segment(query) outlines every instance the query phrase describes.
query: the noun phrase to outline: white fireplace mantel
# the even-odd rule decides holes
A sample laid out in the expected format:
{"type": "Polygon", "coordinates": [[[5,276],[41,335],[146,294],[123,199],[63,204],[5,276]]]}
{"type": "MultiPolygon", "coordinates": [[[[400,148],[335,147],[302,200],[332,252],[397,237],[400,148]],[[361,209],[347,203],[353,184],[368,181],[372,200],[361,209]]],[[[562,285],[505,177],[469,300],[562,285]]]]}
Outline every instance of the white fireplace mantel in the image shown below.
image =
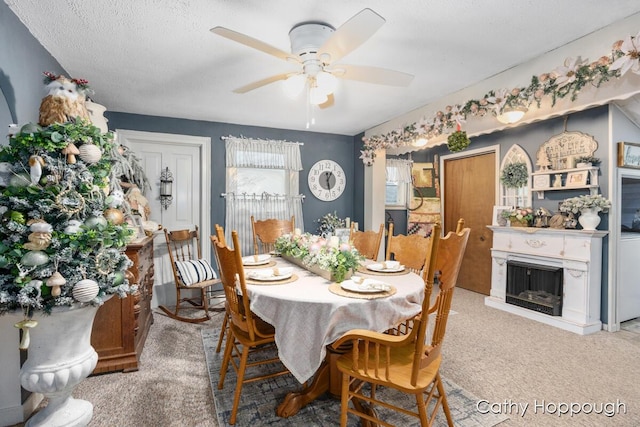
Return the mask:
{"type": "Polygon", "coordinates": [[[584,335],[602,330],[602,323],[600,318],[602,259],[602,238],[607,235],[607,231],[592,231],[526,227],[511,227],[489,226],[493,233],[491,293],[485,300],[485,305],[499,309],[566,330],[584,335]],[[552,316],[512,304],[506,303],[507,261],[517,261],[544,266],[563,268],[563,303],[561,316],[552,316]]]}

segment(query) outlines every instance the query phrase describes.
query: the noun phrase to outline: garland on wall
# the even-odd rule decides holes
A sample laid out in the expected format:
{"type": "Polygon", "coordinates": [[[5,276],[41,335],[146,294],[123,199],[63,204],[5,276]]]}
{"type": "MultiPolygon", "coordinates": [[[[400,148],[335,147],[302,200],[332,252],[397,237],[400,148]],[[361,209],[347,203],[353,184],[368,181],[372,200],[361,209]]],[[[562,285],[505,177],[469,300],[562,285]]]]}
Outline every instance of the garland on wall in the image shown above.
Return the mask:
{"type": "Polygon", "coordinates": [[[640,32],[635,36],[628,36],[623,40],[619,40],[612,44],[612,54],[603,56],[593,62],[576,58],[567,58],[562,65],[547,73],[532,76],[529,86],[509,89],[491,90],[480,99],[471,99],[462,104],[450,105],[430,118],[424,118],[418,122],[393,130],[385,134],[363,137],[364,146],[360,157],[365,165],[371,166],[375,157],[375,150],[395,148],[410,145],[415,141],[422,138],[427,140],[441,135],[461,126],[470,117],[483,117],[489,115],[496,117],[508,109],[528,108],[535,104],[539,109],[544,98],[550,98],[552,107],[560,99],[567,98],[575,102],[581,89],[587,85],[598,87],[609,80],[622,77],[629,71],[640,76],[640,32]]]}

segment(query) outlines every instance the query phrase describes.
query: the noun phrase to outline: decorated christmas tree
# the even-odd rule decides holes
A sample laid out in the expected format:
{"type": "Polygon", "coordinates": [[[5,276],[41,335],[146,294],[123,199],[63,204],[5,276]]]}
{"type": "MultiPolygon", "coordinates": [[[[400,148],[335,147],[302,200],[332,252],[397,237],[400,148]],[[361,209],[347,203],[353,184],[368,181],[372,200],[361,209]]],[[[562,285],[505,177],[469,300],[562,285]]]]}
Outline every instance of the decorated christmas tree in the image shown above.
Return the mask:
{"type": "Polygon", "coordinates": [[[36,311],[50,312],[54,306],[69,306],[80,303],[100,305],[109,294],[119,294],[122,298],[136,289],[130,287],[125,273],[131,262],[123,252],[134,232],[124,221],[122,190],[114,173],[117,147],[110,132],[103,132],[92,124],[83,110],[87,82],[44,73],[49,93],[41,103],[39,124],[27,124],[9,138],[9,144],[0,149],[0,304],[0,314],[14,310],[23,310],[26,322],[36,311]]]}

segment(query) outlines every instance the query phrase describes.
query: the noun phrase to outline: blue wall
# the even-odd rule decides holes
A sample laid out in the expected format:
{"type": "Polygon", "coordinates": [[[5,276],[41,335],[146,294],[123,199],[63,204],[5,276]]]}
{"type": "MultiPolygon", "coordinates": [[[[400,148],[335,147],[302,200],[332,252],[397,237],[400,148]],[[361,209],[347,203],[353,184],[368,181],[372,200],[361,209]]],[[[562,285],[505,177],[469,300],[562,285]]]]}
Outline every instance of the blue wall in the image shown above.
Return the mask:
{"type": "Polygon", "coordinates": [[[354,179],[355,171],[354,153],[355,137],[349,136],[297,131],[201,121],[120,113],[107,111],[104,116],[108,118],[110,129],[123,129],[167,133],[177,133],[187,135],[210,137],[212,142],[211,153],[211,227],[215,224],[225,224],[225,206],[220,194],[225,192],[225,145],[221,137],[230,135],[255,138],[283,140],[305,143],[300,147],[302,161],[304,170],[300,172],[300,192],[306,196],[303,204],[304,226],[306,231],[315,232],[318,224],[314,222],[326,213],[336,211],[339,217],[350,217],[357,221],[363,220],[354,211],[354,206],[358,203],[351,195],[362,194],[363,185],[354,179]],[[345,171],[347,182],[343,195],[335,201],[326,202],[316,199],[308,189],[307,173],[313,164],[320,159],[330,159],[339,163],[345,171]]]}

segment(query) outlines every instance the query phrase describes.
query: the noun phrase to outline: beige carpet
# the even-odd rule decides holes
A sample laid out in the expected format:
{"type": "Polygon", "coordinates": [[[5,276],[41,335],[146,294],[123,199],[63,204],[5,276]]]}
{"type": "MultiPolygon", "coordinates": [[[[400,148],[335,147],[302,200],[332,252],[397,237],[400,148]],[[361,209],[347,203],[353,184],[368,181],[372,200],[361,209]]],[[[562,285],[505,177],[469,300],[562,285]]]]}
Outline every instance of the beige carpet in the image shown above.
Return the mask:
{"type": "MultiPolygon", "coordinates": [[[[504,403],[529,405],[524,417],[512,407],[506,407],[510,419],[499,426],[640,426],[640,334],[627,331],[613,333],[601,332],[587,336],[582,336],[484,306],[484,295],[458,289],[454,295],[453,308],[457,314],[450,316],[444,350],[443,375],[475,395],[484,397],[498,409],[505,410],[504,403]],[[533,405],[543,401],[547,404],[576,403],[580,406],[590,403],[620,402],[626,406],[626,414],[620,413],[610,417],[600,414],[561,415],[534,410],[533,405]]],[[[217,327],[221,318],[199,325],[181,323],[156,313],[142,357],[139,371],[130,373],[114,373],[88,378],[76,390],[74,397],[90,400],[94,405],[94,416],[90,426],[216,426],[216,417],[202,345],[201,328],[217,327]]]]}

